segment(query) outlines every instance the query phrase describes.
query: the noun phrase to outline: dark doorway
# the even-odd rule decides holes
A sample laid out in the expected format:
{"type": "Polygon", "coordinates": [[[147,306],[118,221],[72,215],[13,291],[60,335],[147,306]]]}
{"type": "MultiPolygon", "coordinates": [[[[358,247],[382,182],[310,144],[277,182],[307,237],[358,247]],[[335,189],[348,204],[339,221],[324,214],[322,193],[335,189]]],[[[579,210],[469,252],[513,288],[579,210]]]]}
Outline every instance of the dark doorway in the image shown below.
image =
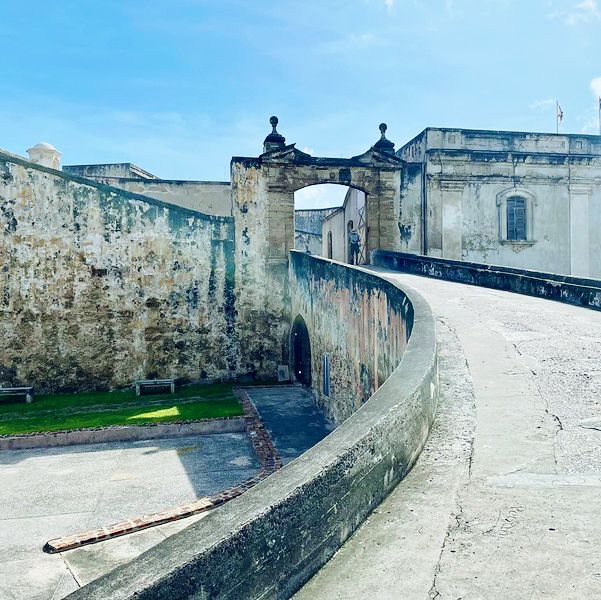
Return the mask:
{"type": "Polygon", "coordinates": [[[311,386],[311,353],[309,335],[306,325],[302,317],[297,316],[292,326],[291,339],[291,349],[292,367],[295,380],[306,386],[311,386]]]}

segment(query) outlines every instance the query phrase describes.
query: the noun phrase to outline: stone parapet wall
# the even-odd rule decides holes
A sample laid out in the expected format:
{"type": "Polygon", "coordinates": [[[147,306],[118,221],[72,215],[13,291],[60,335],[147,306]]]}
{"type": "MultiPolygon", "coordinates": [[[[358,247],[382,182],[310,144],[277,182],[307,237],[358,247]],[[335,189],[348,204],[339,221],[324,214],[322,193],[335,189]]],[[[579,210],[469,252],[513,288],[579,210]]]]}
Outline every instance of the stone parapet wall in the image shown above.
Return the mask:
{"type": "MultiPolygon", "coordinates": [[[[226,600],[256,598],[288,598],[308,580],[338,549],[369,514],[390,492],[414,464],[426,440],[436,408],[438,386],[434,319],[428,306],[420,296],[411,290],[394,285],[367,271],[307,256],[302,258],[302,271],[316,283],[324,269],[336,270],[339,289],[344,282],[355,290],[364,287],[379,291],[397,314],[413,314],[413,321],[405,324],[409,336],[402,360],[368,401],[321,442],[238,498],[210,514],[204,519],[156,546],[137,559],[72,594],[71,599],[101,600],[134,598],[142,600],[201,598],[226,600]]],[[[330,315],[342,330],[347,326],[341,319],[348,319],[351,313],[369,305],[358,304],[330,315]]],[[[375,318],[373,327],[382,326],[375,318]]],[[[365,314],[367,322],[375,317],[365,314]]]]}
{"type": "Polygon", "coordinates": [[[372,261],[375,266],[430,277],[540,297],[594,309],[601,310],[601,279],[581,278],[544,272],[438,258],[378,250],[372,253],[372,261]]]}
{"type": "Polygon", "coordinates": [[[196,181],[152,179],[113,177],[94,177],[95,180],[130,192],[141,194],[178,206],[201,212],[208,215],[225,216],[231,216],[232,211],[231,207],[230,188],[229,182],[196,181]]]}
{"type": "Polygon", "coordinates": [[[234,226],[232,218],[212,217],[0,154],[0,348],[0,383],[15,385],[34,385],[37,391],[72,390],[118,387],[142,378],[165,377],[189,380],[233,379],[237,373],[237,350],[234,335],[235,305],[234,226]]]}

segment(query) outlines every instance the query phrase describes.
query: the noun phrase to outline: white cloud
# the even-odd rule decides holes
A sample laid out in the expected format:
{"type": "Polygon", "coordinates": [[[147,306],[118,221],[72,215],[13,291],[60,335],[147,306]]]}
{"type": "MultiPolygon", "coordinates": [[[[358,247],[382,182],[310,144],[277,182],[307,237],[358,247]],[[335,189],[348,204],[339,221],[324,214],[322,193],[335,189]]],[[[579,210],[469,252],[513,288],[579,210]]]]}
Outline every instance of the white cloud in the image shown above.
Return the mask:
{"type": "Polygon", "coordinates": [[[390,10],[394,7],[395,1],[396,0],[385,0],[385,4],[388,9],[390,10]]]}
{"type": "Polygon", "coordinates": [[[553,14],[551,18],[562,18],[567,25],[576,26],[580,24],[584,24],[601,19],[601,10],[599,7],[598,0],[582,0],[582,1],[574,5],[572,9],[568,11],[561,11],[553,14]]]}
{"type": "Polygon", "coordinates": [[[590,87],[592,92],[597,98],[601,98],[601,77],[596,77],[592,79],[590,83],[590,87]]]}

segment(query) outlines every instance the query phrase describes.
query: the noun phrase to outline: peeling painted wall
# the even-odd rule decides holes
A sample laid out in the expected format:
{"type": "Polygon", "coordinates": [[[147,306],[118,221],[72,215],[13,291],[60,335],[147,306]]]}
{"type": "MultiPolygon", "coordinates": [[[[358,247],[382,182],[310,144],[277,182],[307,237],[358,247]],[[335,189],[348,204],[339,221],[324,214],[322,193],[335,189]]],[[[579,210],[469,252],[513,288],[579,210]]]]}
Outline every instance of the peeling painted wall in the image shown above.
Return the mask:
{"type": "Polygon", "coordinates": [[[155,376],[193,380],[231,378],[237,372],[237,353],[235,345],[234,235],[232,218],[217,218],[168,205],[5,156],[0,156],[0,291],[0,334],[1,338],[0,383],[35,385],[38,390],[62,390],[100,388],[126,385],[139,378],[155,376]]]}
{"type": "Polygon", "coordinates": [[[401,361],[412,325],[413,314],[411,305],[400,289],[382,280],[375,285],[373,276],[365,272],[293,251],[290,261],[290,297],[291,301],[290,324],[299,315],[304,319],[310,337],[313,387],[320,402],[330,417],[339,423],[355,412],[384,382],[401,361]],[[329,355],[330,369],[330,395],[325,396],[323,384],[323,354],[329,355]]]}
{"type": "Polygon", "coordinates": [[[595,136],[428,128],[398,151],[397,155],[406,162],[403,171],[399,217],[400,251],[422,253],[432,256],[582,276],[601,277],[601,137],[595,136]],[[503,233],[507,219],[502,198],[509,193],[531,199],[526,210],[529,234],[526,240],[508,240],[503,233]]]}

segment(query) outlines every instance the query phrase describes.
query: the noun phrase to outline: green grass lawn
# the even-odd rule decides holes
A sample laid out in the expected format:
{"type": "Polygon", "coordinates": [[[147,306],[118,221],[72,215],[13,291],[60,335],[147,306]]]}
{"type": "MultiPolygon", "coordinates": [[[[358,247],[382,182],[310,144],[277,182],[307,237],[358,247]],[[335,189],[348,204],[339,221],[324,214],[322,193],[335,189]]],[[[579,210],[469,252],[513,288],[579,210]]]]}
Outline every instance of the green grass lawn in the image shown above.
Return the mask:
{"type": "Polygon", "coordinates": [[[136,396],[133,389],[110,392],[92,392],[72,394],[54,394],[36,395],[33,404],[0,404],[0,435],[19,434],[46,431],[117,425],[138,425],[163,422],[184,421],[242,415],[243,411],[229,384],[197,385],[185,386],[177,389],[175,394],[168,394],[136,396]]]}

